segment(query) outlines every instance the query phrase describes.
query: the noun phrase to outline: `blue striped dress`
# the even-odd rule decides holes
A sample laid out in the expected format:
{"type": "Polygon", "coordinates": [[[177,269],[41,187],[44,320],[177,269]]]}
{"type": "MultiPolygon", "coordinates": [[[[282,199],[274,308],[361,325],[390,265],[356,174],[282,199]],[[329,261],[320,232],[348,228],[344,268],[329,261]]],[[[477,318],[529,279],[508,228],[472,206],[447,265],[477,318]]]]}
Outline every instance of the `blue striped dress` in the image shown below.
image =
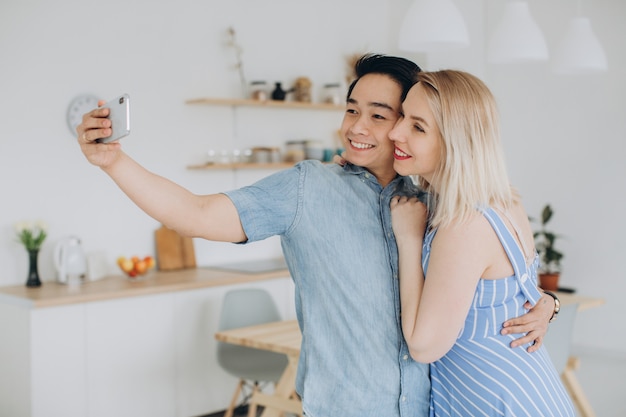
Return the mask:
{"type": "MultiPolygon", "coordinates": [[[[463,328],[454,346],[444,357],[430,365],[432,387],[431,396],[430,416],[542,416],[575,416],[572,403],[544,347],[533,353],[526,352],[528,345],[512,349],[509,345],[516,335],[501,335],[500,331],[505,320],[519,316],[526,312],[523,306],[527,299],[534,305],[542,295],[537,288],[537,275],[538,257],[527,267],[523,252],[499,215],[492,209],[486,209],[482,212],[496,232],[513,266],[515,274],[505,278],[493,280],[480,279],[463,328]]],[[[423,269],[427,270],[431,245],[436,229],[426,235],[423,252],[423,269]]]]}

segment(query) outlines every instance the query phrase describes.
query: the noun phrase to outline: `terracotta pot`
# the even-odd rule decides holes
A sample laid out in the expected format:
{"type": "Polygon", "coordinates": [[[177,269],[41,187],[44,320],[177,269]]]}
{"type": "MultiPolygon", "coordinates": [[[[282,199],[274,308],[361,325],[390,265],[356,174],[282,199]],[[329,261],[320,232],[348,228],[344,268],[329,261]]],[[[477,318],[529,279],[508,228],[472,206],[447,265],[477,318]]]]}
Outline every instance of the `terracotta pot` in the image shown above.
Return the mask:
{"type": "Polygon", "coordinates": [[[560,273],[546,273],[544,274],[539,274],[539,284],[542,289],[549,291],[558,291],[558,282],[560,277],[560,273]]]}

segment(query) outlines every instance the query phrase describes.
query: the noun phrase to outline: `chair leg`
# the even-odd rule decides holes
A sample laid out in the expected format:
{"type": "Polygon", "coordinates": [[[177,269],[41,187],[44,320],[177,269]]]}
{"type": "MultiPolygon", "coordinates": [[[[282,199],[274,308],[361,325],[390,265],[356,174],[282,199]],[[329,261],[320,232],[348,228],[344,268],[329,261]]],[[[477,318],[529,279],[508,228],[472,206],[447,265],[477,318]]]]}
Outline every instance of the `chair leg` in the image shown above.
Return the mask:
{"type": "Polygon", "coordinates": [[[257,413],[257,405],[255,401],[254,403],[254,396],[259,390],[258,382],[254,381],[253,391],[248,406],[248,417],[256,417],[257,413]]]}
{"type": "Polygon", "coordinates": [[[231,417],[233,416],[235,407],[236,407],[237,401],[242,390],[242,388],[245,382],[243,379],[240,379],[233,396],[230,404],[228,408],[224,413],[224,417],[231,417]]]}

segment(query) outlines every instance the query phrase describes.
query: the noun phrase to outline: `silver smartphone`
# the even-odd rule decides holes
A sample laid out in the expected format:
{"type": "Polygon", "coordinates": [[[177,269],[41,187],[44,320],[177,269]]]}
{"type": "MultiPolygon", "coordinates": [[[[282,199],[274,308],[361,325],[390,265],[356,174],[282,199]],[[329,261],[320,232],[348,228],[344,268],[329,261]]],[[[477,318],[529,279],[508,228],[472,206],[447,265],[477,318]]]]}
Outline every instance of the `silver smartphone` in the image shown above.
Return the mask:
{"type": "Polygon", "coordinates": [[[102,107],[111,109],[108,117],[111,121],[112,134],[109,137],[100,139],[99,142],[106,143],[118,140],[130,134],[130,98],[128,94],[124,94],[119,96],[103,105],[102,107]]]}

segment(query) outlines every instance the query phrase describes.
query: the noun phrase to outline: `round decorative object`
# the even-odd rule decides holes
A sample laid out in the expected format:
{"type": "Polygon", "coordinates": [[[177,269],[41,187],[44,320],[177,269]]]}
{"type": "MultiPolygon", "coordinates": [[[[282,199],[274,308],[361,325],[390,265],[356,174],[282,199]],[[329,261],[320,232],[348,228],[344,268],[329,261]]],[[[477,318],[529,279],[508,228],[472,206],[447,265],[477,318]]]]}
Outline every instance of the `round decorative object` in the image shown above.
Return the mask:
{"type": "Polygon", "coordinates": [[[67,122],[70,130],[76,137],[76,128],[82,121],[82,116],[86,113],[96,108],[98,104],[98,97],[90,94],[82,94],[73,99],[70,103],[67,110],[67,122]]]}

